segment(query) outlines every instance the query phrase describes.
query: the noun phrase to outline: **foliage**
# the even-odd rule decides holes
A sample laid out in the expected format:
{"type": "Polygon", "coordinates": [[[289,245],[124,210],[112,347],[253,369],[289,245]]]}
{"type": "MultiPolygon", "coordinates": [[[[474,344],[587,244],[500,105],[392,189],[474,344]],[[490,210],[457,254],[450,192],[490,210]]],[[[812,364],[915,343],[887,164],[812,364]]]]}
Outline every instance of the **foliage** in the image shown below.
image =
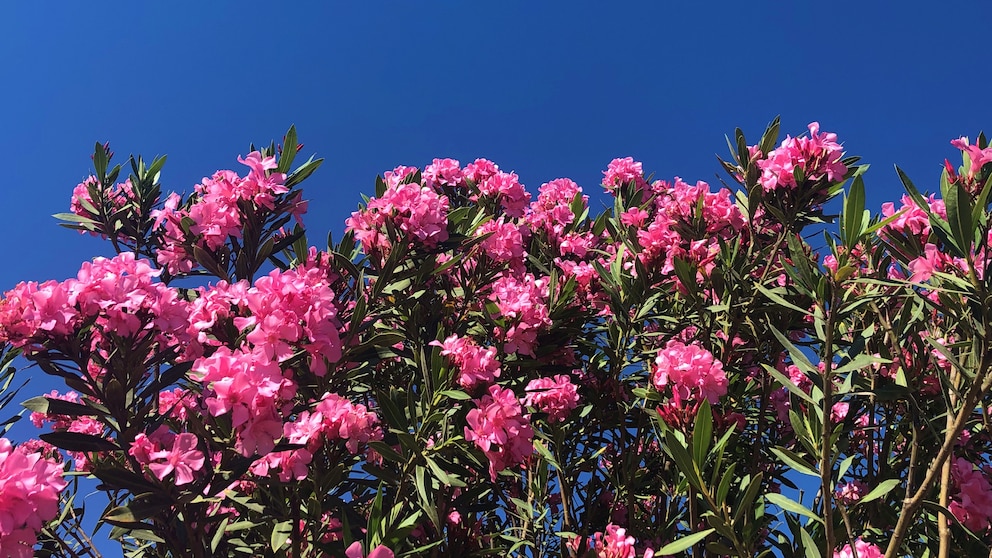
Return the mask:
{"type": "Polygon", "coordinates": [[[345,236],[322,251],[309,245],[301,185],[321,164],[316,158],[296,167],[297,132],[239,159],[249,172],[219,171],[185,195],[163,195],[159,180],[165,159],[130,158],[131,176],[121,183],[108,146],[96,145],[93,175],[76,187],[64,226],[107,239],[119,255],[86,262],[74,280],[19,284],[0,301],[0,338],[43,371],[63,379],[68,389],[24,402],[46,434],[0,453],[0,502],[13,502],[17,487],[3,478],[5,451],[66,472],[35,484],[62,496],[59,510],[41,510],[14,534],[0,504],[0,549],[13,555],[79,556],[99,554],[81,522],[80,478],[95,478],[110,502],[98,525],[131,556],[453,556],[486,555],[567,556],[953,556],[990,552],[992,508],[988,403],[992,377],[992,307],[989,205],[992,153],[984,137],[954,140],[964,165],[946,164],[938,194],[923,194],[897,169],[908,194],[873,217],[865,207],[864,167],[814,122],[806,135],[780,141],[777,119],[752,146],[737,129],[723,165],[735,187],[715,191],[704,182],[651,181],[633,159],[614,159],[603,176],[614,205],[594,216],[582,189],[568,178],[545,183],[533,199],[516,177],[483,158],[467,165],[441,158],[422,169],[399,167],[376,179],[375,192],[348,220],[345,236]],[[840,216],[826,214],[830,201],[842,198],[840,216]],[[809,242],[824,232],[823,258],[809,242]]]}

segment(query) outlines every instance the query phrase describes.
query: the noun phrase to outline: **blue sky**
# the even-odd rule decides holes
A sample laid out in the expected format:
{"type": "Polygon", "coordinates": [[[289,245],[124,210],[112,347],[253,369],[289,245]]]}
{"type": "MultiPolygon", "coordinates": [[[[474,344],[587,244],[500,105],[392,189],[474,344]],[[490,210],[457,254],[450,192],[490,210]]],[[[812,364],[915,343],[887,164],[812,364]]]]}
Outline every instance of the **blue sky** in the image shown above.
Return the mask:
{"type": "Polygon", "coordinates": [[[99,240],[57,227],[50,214],[66,211],[73,186],[89,174],[93,142],[110,141],[120,163],[131,153],[170,155],[163,176],[164,188],[188,192],[201,178],[222,167],[240,170],[235,158],[252,142],[265,145],[296,123],[305,149],[327,160],[304,189],[311,202],[307,223],[313,240],[343,229],[343,220],[372,189],[375,175],[400,164],[423,166],[436,156],[469,161],[483,156],[516,173],[532,192],[548,180],[567,175],[595,194],[602,171],[613,157],[633,156],[658,177],[717,182],[716,154],[726,154],[724,135],[741,126],[753,143],[770,120],[781,113],[784,131],[796,135],[815,119],[873,167],[867,176],[868,202],[875,209],[902,193],[891,165],[900,164],[922,189],[935,189],[942,159],[960,160],[948,140],[992,129],[992,105],[985,100],[992,78],[982,55],[992,4],[919,2],[500,2],[399,2],[200,2],[10,3],[0,21],[0,44],[7,70],[0,94],[0,152],[7,153],[0,232],[9,250],[0,269],[0,291],[22,280],[64,279],[75,274],[82,260],[107,251],[99,240]]]}

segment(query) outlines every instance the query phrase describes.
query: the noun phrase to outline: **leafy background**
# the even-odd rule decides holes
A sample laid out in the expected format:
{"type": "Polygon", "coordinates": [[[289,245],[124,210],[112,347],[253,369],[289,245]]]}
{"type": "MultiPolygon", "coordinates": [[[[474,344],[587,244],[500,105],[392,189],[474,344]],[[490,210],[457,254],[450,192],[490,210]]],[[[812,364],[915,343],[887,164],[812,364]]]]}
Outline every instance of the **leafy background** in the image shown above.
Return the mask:
{"type": "MultiPolygon", "coordinates": [[[[343,220],[372,188],[375,175],[400,164],[423,165],[435,157],[452,157],[467,162],[483,156],[518,174],[533,193],[542,182],[567,175],[586,188],[597,208],[601,172],[612,158],[631,155],[659,177],[716,182],[716,154],[725,154],[724,136],[738,126],[754,138],[777,113],[782,115],[784,131],[796,135],[815,119],[869,163],[867,206],[874,209],[902,192],[890,165],[897,163],[922,187],[935,188],[942,158],[957,156],[948,139],[988,129],[992,108],[984,99],[992,80],[984,63],[983,41],[992,4],[903,2],[894,9],[880,3],[596,2],[486,4],[451,2],[292,3],[14,3],[5,5],[0,30],[6,80],[0,91],[0,152],[6,154],[0,230],[9,247],[0,270],[0,289],[21,281],[73,277],[81,261],[105,249],[103,243],[56,227],[51,214],[66,211],[72,187],[89,173],[93,142],[109,140],[121,163],[129,153],[169,154],[163,188],[186,191],[217,168],[237,168],[236,156],[247,152],[248,143],[266,144],[296,122],[307,155],[316,153],[327,161],[305,190],[312,206],[306,222],[313,238],[343,229],[343,220]]],[[[31,385],[24,395],[34,395],[53,387],[47,378],[31,385]]],[[[34,435],[33,428],[24,420],[12,433],[16,439],[34,435]]]]}

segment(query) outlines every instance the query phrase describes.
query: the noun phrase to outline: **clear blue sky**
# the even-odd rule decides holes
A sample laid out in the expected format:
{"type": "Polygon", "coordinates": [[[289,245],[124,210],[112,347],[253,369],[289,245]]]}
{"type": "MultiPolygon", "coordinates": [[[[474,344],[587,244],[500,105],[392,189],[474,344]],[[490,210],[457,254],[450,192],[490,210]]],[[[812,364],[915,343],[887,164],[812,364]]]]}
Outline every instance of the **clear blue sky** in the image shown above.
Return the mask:
{"type": "Polygon", "coordinates": [[[784,133],[799,134],[815,119],[874,167],[867,176],[869,206],[875,208],[902,193],[891,165],[898,162],[922,189],[934,189],[943,157],[958,161],[949,139],[992,129],[992,105],[987,100],[992,78],[984,53],[992,4],[981,2],[663,2],[646,2],[227,2],[23,2],[6,4],[0,26],[5,78],[0,93],[0,152],[6,153],[0,232],[9,247],[0,270],[0,290],[10,289],[17,281],[73,277],[82,260],[107,251],[99,240],[57,227],[50,214],[66,211],[72,187],[89,173],[93,142],[110,140],[120,163],[131,153],[170,155],[162,180],[166,189],[185,191],[218,168],[240,169],[235,158],[251,143],[266,144],[296,123],[305,151],[327,158],[325,164],[304,187],[312,206],[307,221],[313,240],[343,229],[343,220],[372,188],[375,175],[400,164],[423,166],[434,157],[454,157],[465,163],[483,156],[518,174],[533,193],[542,182],[568,175],[594,194],[605,165],[614,157],[632,155],[658,176],[715,182],[719,169],[714,154],[726,154],[725,136],[739,125],[754,142],[770,119],[781,113],[784,133]]]}

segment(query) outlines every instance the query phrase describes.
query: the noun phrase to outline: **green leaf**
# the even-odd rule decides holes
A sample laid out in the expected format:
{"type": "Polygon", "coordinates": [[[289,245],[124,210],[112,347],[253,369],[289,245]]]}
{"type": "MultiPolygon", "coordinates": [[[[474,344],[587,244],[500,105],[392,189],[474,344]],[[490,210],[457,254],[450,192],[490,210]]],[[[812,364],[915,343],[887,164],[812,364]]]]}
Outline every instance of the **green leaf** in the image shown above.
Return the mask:
{"type": "Polygon", "coordinates": [[[282,154],[281,154],[276,172],[283,173],[288,173],[292,163],[297,153],[298,141],[297,133],[295,125],[291,125],[284,138],[282,154]]]}
{"type": "Polygon", "coordinates": [[[406,462],[406,459],[390,446],[382,441],[371,441],[367,444],[385,459],[401,464],[406,462]]]}
{"type": "Polygon", "coordinates": [[[844,202],[843,218],[841,222],[841,236],[846,246],[853,247],[859,240],[870,217],[869,213],[865,209],[865,191],[863,177],[859,174],[853,181],[849,193],[844,202]]]}
{"type": "Polygon", "coordinates": [[[689,454],[687,449],[679,439],[673,434],[671,430],[665,431],[665,448],[672,456],[677,466],[685,476],[690,485],[699,490],[703,490],[703,482],[700,471],[697,465],[689,454]]]}
{"type": "Polygon", "coordinates": [[[704,463],[712,440],[713,427],[712,412],[709,404],[707,400],[703,400],[697,413],[692,437],[693,449],[693,457],[696,464],[700,466],[704,463]]]}
{"type": "Polygon", "coordinates": [[[795,513],[804,516],[821,523],[824,521],[806,507],[801,504],[782,495],[777,493],[770,493],[765,495],[765,499],[769,502],[785,511],[795,513]]]}
{"type": "Polygon", "coordinates": [[[857,504],[860,504],[868,502],[881,498],[890,492],[895,486],[899,485],[901,481],[898,479],[888,479],[881,482],[865,496],[858,500],[857,504]]]}
{"type": "Polygon", "coordinates": [[[787,465],[791,467],[798,472],[810,476],[819,478],[820,474],[802,459],[799,455],[784,447],[774,447],[770,450],[777,456],[787,465]]]}
{"type": "Polygon", "coordinates": [[[292,533],[292,520],[287,520],[274,524],[270,539],[270,546],[273,552],[274,552],[282,548],[289,539],[292,533]]]}
{"type": "Polygon", "coordinates": [[[75,432],[70,432],[56,432],[41,434],[39,438],[61,449],[69,451],[93,452],[110,451],[118,451],[122,449],[115,443],[98,436],[75,432]]]}
{"type": "Polygon", "coordinates": [[[759,284],[755,283],[754,286],[757,290],[777,304],[801,313],[805,315],[811,315],[808,309],[801,308],[786,300],[771,289],[769,289],[759,284]]]}
{"type": "Polygon", "coordinates": [[[816,405],[814,400],[787,377],[772,366],[762,363],[762,367],[780,383],[784,387],[797,396],[811,404],[816,405]]]}
{"type": "MultiPolygon", "coordinates": [[[[951,234],[961,252],[960,256],[964,257],[971,252],[974,236],[972,221],[972,210],[970,196],[959,183],[947,183],[944,196],[947,215],[947,220],[951,234]]],[[[942,178],[942,185],[947,181],[946,170],[942,178]]]]}
{"type": "Polygon", "coordinates": [[[655,554],[660,556],[676,554],[689,548],[701,541],[715,531],[714,527],[703,531],[694,533],[666,545],[655,551],[655,554]]]}
{"type": "Polygon", "coordinates": [[[23,402],[21,405],[31,411],[43,414],[62,415],[73,417],[84,416],[101,416],[103,413],[86,405],[43,396],[38,396],[23,402]]]}
{"type": "Polygon", "coordinates": [[[106,179],[106,172],[109,161],[108,155],[104,147],[101,143],[97,142],[96,141],[93,160],[96,178],[102,182],[105,177],[106,179]]]}
{"type": "Polygon", "coordinates": [[[230,516],[225,516],[217,527],[214,535],[211,540],[211,553],[215,553],[220,543],[227,533],[227,528],[230,520],[230,516]]]}

